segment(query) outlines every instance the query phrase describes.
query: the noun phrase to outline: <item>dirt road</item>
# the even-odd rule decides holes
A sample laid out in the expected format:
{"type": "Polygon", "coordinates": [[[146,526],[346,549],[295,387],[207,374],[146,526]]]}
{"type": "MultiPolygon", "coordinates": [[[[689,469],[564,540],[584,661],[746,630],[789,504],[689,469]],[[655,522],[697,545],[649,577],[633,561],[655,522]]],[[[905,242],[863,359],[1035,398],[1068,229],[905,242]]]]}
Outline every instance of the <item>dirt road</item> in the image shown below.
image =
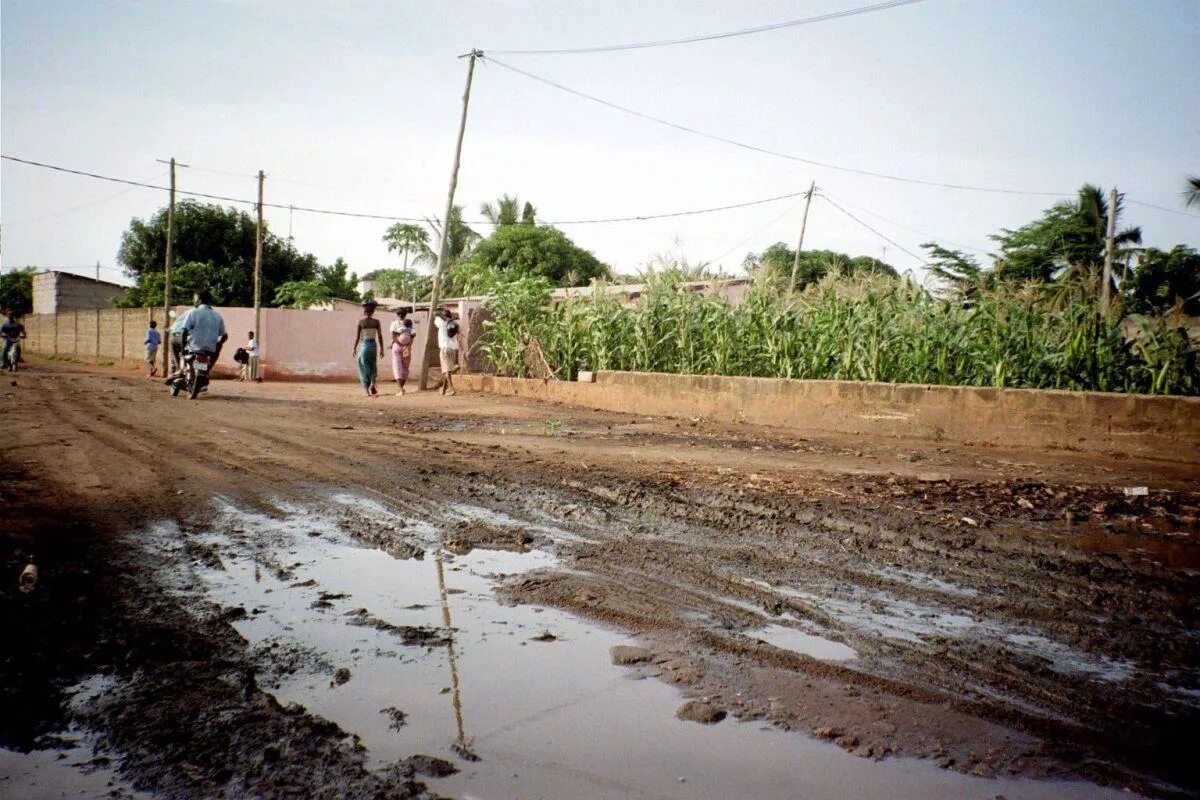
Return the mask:
{"type": "MultiPolygon", "coordinates": [[[[771,775],[783,797],[813,779],[809,764],[757,763],[751,754],[770,736],[883,789],[879,796],[919,796],[940,785],[961,796],[1095,796],[1126,788],[1152,797],[1200,795],[1191,744],[1200,728],[1200,467],[1003,449],[984,444],[796,436],[785,431],[554,407],[469,393],[359,399],[353,386],[215,383],[207,397],[172,400],[163,387],[123,371],[38,362],[0,388],[6,480],[0,489],[0,745],[9,750],[71,754],[85,746],[105,792],[146,792],[152,797],[767,796],[753,781],[771,775]],[[686,782],[632,766],[631,749],[662,765],[676,735],[694,753],[714,742],[727,749],[720,777],[686,782]],[[454,697],[445,749],[432,753],[435,723],[423,727],[418,690],[393,689],[398,705],[379,708],[370,686],[394,677],[454,697]],[[600,720],[641,714],[635,728],[659,732],[642,748],[626,748],[623,767],[569,761],[582,750],[603,751],[625,735],[600,720]],[[554,717],[573,752],[551,759],[529,732],[554,717]],[[401,586],[428,579],[431,601],[403,597],[401,586]],[[36,562],[38,582],[27,594],[16,581],[26,563],[36,562]],[[449,665],[449,678],[431,677],[424,667],[449,665]],[[472,737],[467,722],[489,720],[490,728],[472,737]]],[[[2,764],[49,792],[67,779],[9,756],[2,764]]],[[[840,796],[835,779],[806,796],[840,796]]]]}

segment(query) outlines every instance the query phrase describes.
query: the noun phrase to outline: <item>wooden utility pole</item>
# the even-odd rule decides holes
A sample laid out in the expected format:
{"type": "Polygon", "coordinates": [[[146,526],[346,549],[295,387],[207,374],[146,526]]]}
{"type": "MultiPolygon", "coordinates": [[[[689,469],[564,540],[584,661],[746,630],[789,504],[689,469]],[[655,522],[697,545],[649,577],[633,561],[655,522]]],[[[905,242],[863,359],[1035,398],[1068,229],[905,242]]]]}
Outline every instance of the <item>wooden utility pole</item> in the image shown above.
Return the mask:
{"type": "Polygon", "coordinates": [[[170,189],[167,224],[167,236],[164,275],[164,300],[162,329],[160,333],[162,341],[162,351],[163,375],[169,375],[170,344],[169,331],[172,323],[170,317],[171,302],[174,231],[175,197],[176,193],[176,161],[173,156],[168,162],[157,159],[161,163],[170,163],[170,189]]]}
{"type": "Polygon", "coordinates": [[[432,320],[440,300],[441,287],[444,271],[451,216],[457,182],[474,68],[477,59],[483,56],[482,51],[473,49],[470,53],[459,56],[469,58],[468,71],[463,99],[463,106],[458,133],[445,213],[442,222],[441,236],[436,269],[432,285],[427,323],[425,346],[421,355],[418,388],[423,390],[428,388],[428,367],[437,349],[437,330],[432,320]]]}
{"type": "Polygon", "coordinates": [[[1117,211],[1118,195],[1115,185],[1110,191],[1108,207],[1106,240],[1100,299],[1101,314],[1107,315],[1110,310],[1112,274],[1115,255],[1115,220],[1117,211]]]}
{"type": "Polygon", "coordinates": [[[260,354],[262,353],[263,341],[261,322],[261,280],[263,237],[263,201],[264,173],[261,169],[258,173],[258,192],[254,286],[254,333],[260,354]]]}
{"type": "Polygon", "coordinates": [[[806,198],[801,227],[791,277],[791,282],[789,286],[789,293],[793,291],[797,281],[802,248],[804,239],[807,219],[811,202],[815,188],[815,180],[810,183],[810,187],[805,196],[806,198]]]}

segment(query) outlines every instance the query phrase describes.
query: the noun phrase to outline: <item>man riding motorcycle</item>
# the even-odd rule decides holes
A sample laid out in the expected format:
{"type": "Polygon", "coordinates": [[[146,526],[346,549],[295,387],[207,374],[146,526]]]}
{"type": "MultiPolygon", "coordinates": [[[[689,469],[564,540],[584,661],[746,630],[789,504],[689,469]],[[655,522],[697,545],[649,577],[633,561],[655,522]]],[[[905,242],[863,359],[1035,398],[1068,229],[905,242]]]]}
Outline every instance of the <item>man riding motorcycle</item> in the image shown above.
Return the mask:
{"type": "Polygon", "coordinates": [[[5,310],[6,321],[0,327],[0,335],[4,340],[2,365],[6,368],[11,369],[15,368],[20,358],[20,340],[27,338],[24,326],[17,321],[12,310],[5,310]]]}
{"type": "Polygon", "coordinates": [[[207,354],[208,369],[217,363],[222,346],[228,337],[222,317],[212,307],[212,296],[207,290],[196,292],[194,299],[194,308],[185,315],[181,331],[182,346],[194,359],[197,354],[207,354]]]}

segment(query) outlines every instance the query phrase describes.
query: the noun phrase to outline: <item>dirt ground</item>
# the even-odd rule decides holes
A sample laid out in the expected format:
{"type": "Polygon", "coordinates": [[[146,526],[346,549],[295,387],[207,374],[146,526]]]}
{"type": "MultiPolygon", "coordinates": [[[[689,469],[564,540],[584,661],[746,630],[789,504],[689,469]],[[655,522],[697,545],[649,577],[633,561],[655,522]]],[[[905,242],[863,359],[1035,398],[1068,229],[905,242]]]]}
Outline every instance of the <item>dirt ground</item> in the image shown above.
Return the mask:
{"type": "MultiPolygon", "coordinates": [[[[130,533],[164,520],[194,530],[216,515],[214,496],[254,508],[270,497],[320,503],[332,489],[364,491],[398,514],[427,518],[461,499],[508,516],[553,520],[561,536],[480,521],[456,527],[445,548],[534,548],[554,552],[562,567],[521,575],[500,585],[505,601],[554,607],[636,636],[643,648],[618,658],[629,670],[675,685],[697,715],[763,720],[871,759],[918,758],[971,775],[1078,779],[1153,796],[1200,796],[1194,750],[1200,719],[1200,466],[1054,451],[1006,450],[984,442],[872,439],[574,409],[478,394],[360,397],[354,385],[216,383],[200,401],[181,399],[128,370],[30,360],[29,369],[0,383],[5,480],[0,487],[1,748],[20,751],[54,749],[68,722],[92,731],[130,785],[163,797],[433,797],[421,758],[378,770],[353,735],[306,708],[278,702],[265,683],[270,664],[236,632],[230,613],[190,601],[155,578],[171,559],[206,557],[197,550],[131,548],[130,533]],[[66,689],[97,674],[122,678],[120,692],[81,709],[67,703],[66,689]],[[32,592],[18,592],[18,575],[32,558],[40,576],[32,592]],[[763,630],[798,635],[816,649],[786,645],[763,630]]],[[[372,529],[355,534],[390,553],[413,545],[402,531],[372,529]]]]}

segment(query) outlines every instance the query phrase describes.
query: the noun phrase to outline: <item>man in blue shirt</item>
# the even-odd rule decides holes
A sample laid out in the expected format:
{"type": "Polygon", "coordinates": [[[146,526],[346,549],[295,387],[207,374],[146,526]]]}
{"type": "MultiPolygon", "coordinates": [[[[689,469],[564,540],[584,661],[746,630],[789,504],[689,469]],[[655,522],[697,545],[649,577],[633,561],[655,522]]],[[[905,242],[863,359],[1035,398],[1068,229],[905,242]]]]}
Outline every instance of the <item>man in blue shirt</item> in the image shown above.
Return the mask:
{"type": "Polygon", "coordinates": [[[219,355],[221,347],[228,337],[223,319],[212,307],[212,296],[206,289],[195,293],[194,308],[186,314],[182,327],[185,347],[193,351],[202,350],[214,353],[214,365],[219,355]]]}

